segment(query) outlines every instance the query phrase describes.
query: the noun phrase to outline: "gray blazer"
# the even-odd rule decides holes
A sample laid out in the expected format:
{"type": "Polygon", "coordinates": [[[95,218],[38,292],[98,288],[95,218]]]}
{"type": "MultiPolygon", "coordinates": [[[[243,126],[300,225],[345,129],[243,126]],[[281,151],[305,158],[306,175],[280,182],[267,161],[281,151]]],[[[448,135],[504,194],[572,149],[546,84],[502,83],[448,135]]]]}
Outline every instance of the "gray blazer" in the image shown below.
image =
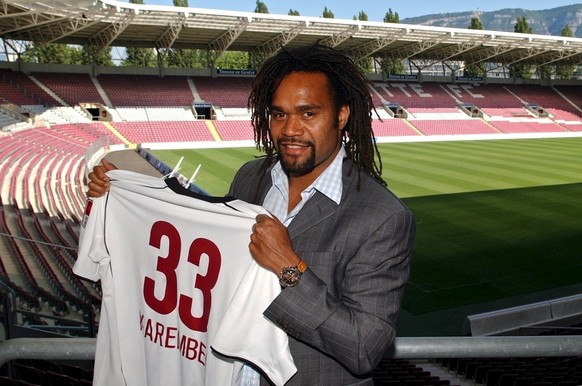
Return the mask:
{"type": "MultiPolygon", "coordinates": [[[[370,375],[395,337],[395,325],[405,285],[409,277],[411,251],[415,232],[414,216],[394,194],[363,172],[358,173],[350,160],[345,158],[343,170],[343,191],[340,206],[317,191],[287,228],[296,252],[309,266],[296,287],[284,289],[263,314],[286,332],[290,339],[290,348],[298,370],[287,385],[374,385],[370,375]],[[356,190],[360,175],[360,191],[356,190]]],[[[230,188],[230,196],[261,205],[272,183],[269,170],[261,181],[258,171],[263,159],[247,162],[237,173],[230,188]]]]}

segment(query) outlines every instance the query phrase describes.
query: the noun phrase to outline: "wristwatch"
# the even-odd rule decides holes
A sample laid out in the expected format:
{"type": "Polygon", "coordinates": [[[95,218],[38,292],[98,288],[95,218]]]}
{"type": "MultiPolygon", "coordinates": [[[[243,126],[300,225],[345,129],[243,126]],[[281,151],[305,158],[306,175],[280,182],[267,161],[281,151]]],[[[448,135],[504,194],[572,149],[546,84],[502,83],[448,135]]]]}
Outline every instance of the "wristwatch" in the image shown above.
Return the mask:
{"type": "Polygon", "coordinates": [[[283,268],[280,274],[279,279],[280,285],[283,287],[292,287],[297,285],[300,279],[302,274],[306,271],[308,266],[304,261],[300,261],[297,266],[291,267],[293,266],[288,266],[283,268]]]}

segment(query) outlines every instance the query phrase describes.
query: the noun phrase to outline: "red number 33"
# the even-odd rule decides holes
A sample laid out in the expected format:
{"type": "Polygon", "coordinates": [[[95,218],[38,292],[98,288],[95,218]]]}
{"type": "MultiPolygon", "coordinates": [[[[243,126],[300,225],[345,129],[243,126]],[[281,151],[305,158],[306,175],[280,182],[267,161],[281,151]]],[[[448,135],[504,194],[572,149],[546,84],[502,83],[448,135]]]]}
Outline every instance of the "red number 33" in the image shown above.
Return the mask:
{"type": "Polygon", "coordinates": [[[194,288],[202,292],[203,310],[201,317],[192,315],[193,298],[184,294],[178,294],[178,282],[176,272],[180,258],[182,248],[180,235],[177,229],[170,223],[163,221],[158,221],[152,225],[149,243],[152,247],[159,249],[164,238],[168,239],[168,249],[167,256],[158,256],[156,270],[165,276],[166,282],[162,298],[158,299],[155,294],[156,280],[146,276],[144,280],[143,291],[144,298],[149,307],[160,314],[168,314],[177,308],[181,321],[191,330],[206,332],[211,304],[211,291],[216,284],[220,272],[221,260],[221,254],[216,244],[205,238],[196,238],[189,247],[187,261],[195,266],[199,266],[202,255],[208,256],[208,268],[205,275],[197,274],[194,283],[194,288]]]}

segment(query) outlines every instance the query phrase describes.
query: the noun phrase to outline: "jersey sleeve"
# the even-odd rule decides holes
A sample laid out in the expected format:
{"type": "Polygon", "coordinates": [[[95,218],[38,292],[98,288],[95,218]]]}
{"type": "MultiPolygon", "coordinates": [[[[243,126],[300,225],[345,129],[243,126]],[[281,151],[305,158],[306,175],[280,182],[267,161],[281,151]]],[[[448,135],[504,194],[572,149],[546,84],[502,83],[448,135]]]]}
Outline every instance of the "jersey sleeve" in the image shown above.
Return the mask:
{"type": "Polygon", "coordinates": [[[106,196],[99,198],[88,198],[81,225],[79,240],[79,245],[77,255],[77,259],[73,267],[73,272],[78,275],[93,281],[98,281],[104,276],[104,270],[109,269],[110,258],[105,244],[104,229],[104,214],[106,202],[106,196]]]}

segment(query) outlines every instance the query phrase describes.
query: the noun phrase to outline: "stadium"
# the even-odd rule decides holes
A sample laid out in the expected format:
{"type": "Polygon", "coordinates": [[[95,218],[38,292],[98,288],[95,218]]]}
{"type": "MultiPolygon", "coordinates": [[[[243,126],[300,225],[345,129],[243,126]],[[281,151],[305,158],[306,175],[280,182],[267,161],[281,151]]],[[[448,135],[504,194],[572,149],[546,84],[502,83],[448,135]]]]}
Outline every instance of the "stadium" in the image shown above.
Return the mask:
{"type": "Polygon", "coordinates": [[[89,385],[102,296],[99,284],[80,279],[72,273],[86,198],[86,175],[103,156],[123,168],[157,176],[177,174],[183,182],[211,195],[224,195],[237,168],[260,153],[255,149],[247,98],[256,69],[138,67],[40,64],[14,60],[19,42],[80,44],[100,50],[111,46],[156,48],[160,53],[175,48],[206,49],[213,58],[231,50],[249,52],[258,64],[281,48],[321,42],[348,53],[354,60],[386,57],[405,58],[414,70],[405,74],[369,73],[370,91],[376,110],[372,128],[384,160],[384,176],[390,188],[412,209],[419,223],[410,282],[407,286],[395,346],[374,374],[377,385],[582,385],[582,287],[580,231],[582,180],[582,81],[574,79],[525,79],[507,76],[507,67],[517,63],[533,66],[582,66],[582,39],[480,30],[465,30],[411,25],[128,4],[109,0],[40,2],[0,0],[0,37],[11,49],[0,63],[0,208],[0,312],[2,323],[0,385],[89,385]],[[485,63],[489,71],[484,77],[464,76],[465,63],[485,63]]]}

